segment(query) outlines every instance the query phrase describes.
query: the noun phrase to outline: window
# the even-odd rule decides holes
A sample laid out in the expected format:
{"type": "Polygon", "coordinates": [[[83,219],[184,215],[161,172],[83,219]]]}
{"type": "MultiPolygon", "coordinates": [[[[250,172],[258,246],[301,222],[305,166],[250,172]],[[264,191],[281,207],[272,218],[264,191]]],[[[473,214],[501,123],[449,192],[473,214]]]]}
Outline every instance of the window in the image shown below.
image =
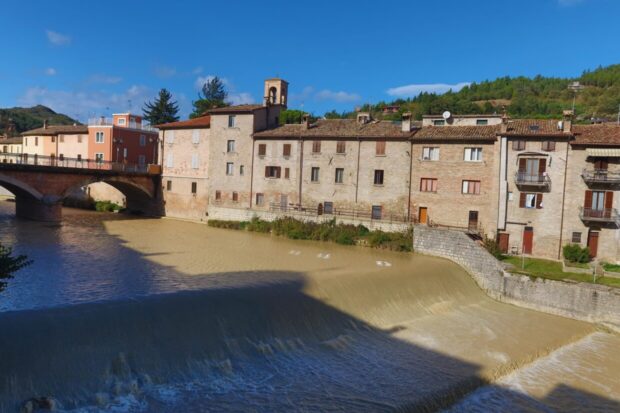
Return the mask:
{"type": "Polygon", "coordinates": [[[462,183],[462,193],[465,194],[472,194],[479,195],[480,193],[480,181],[467,180],[463,180],[462,183]]]}
{"type": "Polygon", "coordinates": [[[544,151],[550,152],[555,151],[556,143],[555,141],[543,141],[541,145],[541,149],[544,151]]]}
{"type": "Polygon", "coordinates": [[[82,143],[82,139],[83,139],[82,135],[78,135],[77,139],[78,143],[82,143]]]}
{"type": "Polygon", "coordinates": [[[238,192],[232,192],[232,201],[234,202],[238,202],[238,192]]]}
{"type": "Polygon", "coordinates": [[[281,176],[281,167],[275,166],[266,166],[265,169],[265,177],[268,178],[280,178],[281,176]]]}
{"type": "Polygon", "coordinates": [[[437,188],[438,180],[434,178],[421,178],[420,183],[420,192],[437,192],[437,188]]]}
{"type": "Polygon", "coordinates": [[[104,132],[96,132],[95,137],[95,143],[104,143],[104,132]]]}
{"type": "Polygon", "coordinates": [[[289,157],[291,154],[291,144],[284,144],[283,147],[283,156],[285,157],[289,157]]]}
{"type": "Polygon", "coordinates": [[[145,155],[139,155],[138,158],[138,164],[141,165],[145,165],[146,162],[145,155]]]}
{"type": "Polygon", "coordinates": [[[323,206],[323,213],[326,214],[333,214],[333,203],[334,202],[326,201],[323,206]]]}
{"type": "Polygon", "coordinates": [[[464,155],[464,160],[469,162],[480,161],[482,160],[482,148],[465,148],[464,155]]]}
{"type": "Polygon", "coordinates": [[[433,123],[434,126],[444,126],[445,124],[445,120],[434,120],[433,123]]]}
{"type": "Polygon", "coordinates": [[[234,171],[234,164],[231,162],[227,162],[226,165],[226,175],[233,175],[234,171]]]}
{"type": "Polygon", "coordinates": [[[581,236],[582,236],[581,232],[572,232],[571,242],[574,243],[581,243],[581,236]]]}
{"type": "Polygon", "coordinates": [[[200,135],[199,130],[193,130],[192,133],[192,143],[195,144],[199,144],[200,142],[200,135]]]}
{"type": "Polygon", "coordinates": [[[521,193],[520,196],[519,208],[535,209],[533,208],[539,209],[543,209],[543,193],[521,193]]]}
{"type": "Polygon", "coordinates": [[[60,135],[59,137],[59,141],[60,143],[64,143],[64,135],[60,135]]]}
{"type": "Polygon", "coordinates": [[[123,157],[126,158],[127,158],[128,154],[128,148],[123,148],[123,157]]]}
{"type": "MultiPolygon", "coordinates": [[[[165,138],[166,143],[170,144],[174,143],[175,135],[174,131],[172,129],[165,134],[165,138]]],[[[165,133],[165,131],[163,132],[165,133]]]]}
{"type": "Polygon", "coordinates": [[[516,151],[520,151],[525,150],[526,144],[525,140],[516,140],[512,142],[512,149],[516,151]]]}
{"type": "Polygon", "coordinates": [[[488,120],[486,119],[477,119],[476,121],[476,125],[488,125],[488,120]]]}
{"type": "Polygon", "coordinates": [[[104,154],[102,153],[96,153],[95,156],[95,161],[98,162],[103,162],[104,160],[104,154]]]}
{"type": "Polygon", "coordinates": [[[341,154],[345,154],[346,152],[346,141],[338,141],[337,144],[336,149],[336,153],[341,154]]]}
{"type": "Polygon", "coordinates": [[[242,176],[244,175],[244,165],[240,165],[239,170],[239,175],[242,176]]]}
{"type": "Polygon", "coordinates": [[[377,141],[376,144],[376,156],[384,156],[386,152],[386,141],[377,141]]]}
{"type": "Polygon", "coordinates": [[[169,179],[166,183],[166,189],[167,191],[171,191],[172,189],[172,181],[170,180],[169,179]]]}
{"type": "Polygon", "coordinates": [[[52,136],[51,138],[51,142],[54,143],[55,143],[56,139],[55,136],[52,136]]]}
{"type": "Polygon", "coordinates": [[[192,169],[198,169],[199,167],[199,158],[198,154],[192,154],[191,161],[191,165],[192,169]]]}
{"type": "Polygon", "coordinates": [[[125,125],[126,123],[126,119],[124,118],[119,118],[117,122],[119,126],[120,125],[125,125]]]}
{"type": "Polygon", "coordinates": [[[375,219],[380,220],[382,217],[382,207],[377,205],[373,205],[372,207],[372,211],[371,215],[372,219],[375,219]]]}
{"type": "Polygon", "coordinates": [[[335,183],[343,183],[344,172],[344,168],[336,168],[335,173],[335,183]]]}
{"type": "Polygon", "coordinates": [[[82,160],[82,155],[80,154],[77,155],[77,160],[80,161],[82,160]]]}
{"type": "Polygon", "coordinates": [[[424,147],[423,150],[422,160],[431,161],[435,161],[439,160],[439,155],[440,151],[438,147],[424,147]]]}
{"type": "Polygon", "coordinates": [[[374,173],[374,185],[383,185],[384,179],[384,170],[375,170],[374,173]]]}
{"type": "Polygon", "coordinates": [[[191,192],[192,194],[196,194],[197,192],[197,183],[195,182],[191,182],[191,192]]]}
{"type": "Polygon", "coordinates": [[[311,170],[311,182],[318,182],[319,180],[319,174],[320,168],[318,167],[312,167],[311,170]]]}
{"type": "Polygon", "coordinates": [[[236,125],[236,116],[234,115],[229,115],[228,120],[228,127],[230,128],[234,128],[236,125]]]}
{"type": "Polygon", "coordinates": [[[166,159],[166,167],[171,168],[173,168],[174,164],[174,160],[173,155],[172,153],[168,153],[166,159]]]}
{"type": "Polygon", "coordinates": [[[235,140],[228,140],[227,143],[227,153],[231,153],[235,152],[235,140]]]}
{"type": "Polygon", "coordinates": [[[216,190],[215,193],[215,200],[217,201],[221,201],[221,192],[220,190],[216,190]]]}
{"type": "Polygon", "coordinates": [[[258,155],[261,156],[265,156],[266,154],[266,144],[259,144],[258,147],[258,155]]]}
{"type": "Polygon", "coordinates": [[[321,141],[313,141],[312,148],[312,153],[313,153],[317,154],[321,152],[321,141]]]}
{"type": "Polygon", "coordinates": [[[38,137],[39,136],[35,137],[35,146],[38,146],[38,137]]]}
{"type": "Polygon", "coordinates": [[[139,142],[140,146],[146,146],[146,136],[144,135],[140,135],[139,142]]]}
{"type": "Polygon", "coordinates": [[[290,168],[285,168],[285,172],[284,177],[285,179],[289,179],[290,177],[290,168]]]}
{"type": "Polygon", "coordinates": [[[262,193],[257,193],[256,196],[256,202],[255,202],[257,206],[259,206],[263,205],[264,201],[264,194],[262,193]]]}

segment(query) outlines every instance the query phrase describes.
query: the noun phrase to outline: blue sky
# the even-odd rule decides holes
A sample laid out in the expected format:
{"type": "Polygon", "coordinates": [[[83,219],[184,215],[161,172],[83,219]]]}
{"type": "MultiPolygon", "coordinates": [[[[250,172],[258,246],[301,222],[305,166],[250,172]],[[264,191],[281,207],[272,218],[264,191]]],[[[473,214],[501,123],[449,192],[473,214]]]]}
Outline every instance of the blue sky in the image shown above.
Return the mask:
{"type": "Polygon", "coordinates": [[[620,62],[620,0],[542,0],[340,1],[162,1],[7,1],[1,2],[0,29],[2,60],[0,67],[0,107],[31,106],[40,103],[79,119],[131,109],[139,112],[145,100],[152,99],[161,87],[168,88],[179,102],[183,118],[189,113],[201,82],[213,74],[225,79],[231,100],[236,103],[261,102],[264,78],[279,76],[289,81],[289,106],[320,114],[330,110],[348,110],[359,104],[415,95],[421,90],[440,91],[472,82],[508,75],[577,76],[585,69],[620,62]]]}

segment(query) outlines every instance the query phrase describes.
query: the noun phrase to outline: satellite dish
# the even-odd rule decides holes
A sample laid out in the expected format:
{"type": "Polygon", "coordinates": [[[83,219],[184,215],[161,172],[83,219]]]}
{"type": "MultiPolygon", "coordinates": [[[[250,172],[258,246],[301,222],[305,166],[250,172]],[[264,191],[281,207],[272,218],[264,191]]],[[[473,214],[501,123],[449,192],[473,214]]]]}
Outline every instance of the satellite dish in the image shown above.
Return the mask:
{"type": "Polygon", "coordinates": [[[450,119],[452,115],[451,115],[450,111],[444,111],[442,115],[442,117],[446,120],[450,119]]]}

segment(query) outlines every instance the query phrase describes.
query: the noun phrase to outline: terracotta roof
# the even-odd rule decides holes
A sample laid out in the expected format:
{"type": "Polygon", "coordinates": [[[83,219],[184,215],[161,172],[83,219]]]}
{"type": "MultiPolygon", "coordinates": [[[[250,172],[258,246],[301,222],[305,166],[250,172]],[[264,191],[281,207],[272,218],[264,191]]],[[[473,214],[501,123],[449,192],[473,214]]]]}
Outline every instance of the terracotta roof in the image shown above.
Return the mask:
{"type": "Polygon", "coordinates": [[[321,119],[307,128],[302,124],[286,124],[273,129],[255,133],[253,137],[260,138],[297,138],[301,137],[312,138],[408,138],[414,135],[416,129],[410,132],[402,132],[400,122],[380,121],[373,121],[363,124],[358,123],[356,119],[321,119]]]}
{"type": "MultiPolygon", "coordinates": [[[[457,114],[453,114],[455,119],[456,118],[498,118],[502,116],[501,114],[467,114],[461,115],[457,114]]],[[[439,118],[443,118],[443,115],[439,114],[437,115],[423,115],[423,118],[434,119],[439,118]]]]}
{"type": "Polygon", "coordinates": [[[606,124],[578,125],[572,126],[576,137],[574,142],[571,144],[582,145],[592,145],[603,146],[607,145],[612,146],[620,146],[620,125],[613,123],[606,124]]]}
{"type": "Polygon", "coordinates": [[[172,122],[164,124],[156,125],[157,129],[183,129],[206,128],[210,128],[210,116],[206,115],[195,118],[182,121],[172,122]]]}
{"type": "Polygon", "coordinates": [[[466,140],[495,140],[500,130],[500,125],[495,125],[473,126],[430,126],[423,127],[414,135],[414,140],[422,139],[453,140],[451,139],[466,140]]]}
{"type": "Polygon", "coordinates": [[[22,133],[22,136],[52,136],[60,134],[88,134],[88,127],[84,125],[50,125],[43,129],[43,127],[27,131],[22,133]]]}
{"type": "Polygon", "coordinates": [[[205,112],[211,114],[218,114],[239,113],[251,113],[256,110],[263,108],[265,106],[258,104],[246,104],[242,105],[237,105],[211,109],[205,112]]]}
{"type": "Polygon", "coordinates": [[[0,145],[7,144],[22,144],[23,140],[23,138],[21,137],[12,137],[10,138],[6,138],[0,139],[0,145]]]}
{"type": "Polygon", "coordinates": [[[508,124],[507,133],[501,135],[510,136],[536,137],[551,136],[565,136],[569,135],[558,129],[558,120],[548,119],[520,119],[509,121],[508,124]]]}

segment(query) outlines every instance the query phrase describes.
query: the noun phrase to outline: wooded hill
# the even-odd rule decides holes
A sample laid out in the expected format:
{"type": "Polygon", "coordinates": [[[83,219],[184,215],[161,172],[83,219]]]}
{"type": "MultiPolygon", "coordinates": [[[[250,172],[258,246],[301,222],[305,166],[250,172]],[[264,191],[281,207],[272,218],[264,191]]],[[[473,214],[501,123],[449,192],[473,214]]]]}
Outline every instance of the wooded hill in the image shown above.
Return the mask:
{"type": "Polygon", "coordinates": [[[15,136],[25,131],[41,127],[46,119],[50,125],[70,125],[78,122],[71,118],[63,114],[59,114],[47,107],[42,105],[38,105],[30,108],[23,108],[19,107],[4,109],[0,109],[0,136],[7,132],[11,136],[15,136]]]}
{"type": "MultiPolygon", "coordinates": [[[[424,115],[436,115],[448,110],[457,114],[500,113],[505,105],[509,115],[514,118],[556,118],[562,115],[562,110],[572,108],[574,92],[568,88],[571,83],[578,82],[585,88],[577,93],[575,113],[580,120],[587,121],[591,118],[605,118],[616,121],[619,109],[620,101],[620,63],[586,72],[575,78],[560,78],[537,76],[533,78],[523,77],[504,77],[472,84],[456,92],[450,92],[440,95],[432,93],[422,93],[414,98],[402,99],[363,106],[361,110],[371,110],[376,118],[399,119],[402,112],[410,111],[417,120],[424,115]],[[399,106],[399,113],[382,115],[383,109],[387,106],[399,106]]],[[[333,111],[326,114],[327,117],[354,116],[354,112],[339,114],[333,111]]]]}

